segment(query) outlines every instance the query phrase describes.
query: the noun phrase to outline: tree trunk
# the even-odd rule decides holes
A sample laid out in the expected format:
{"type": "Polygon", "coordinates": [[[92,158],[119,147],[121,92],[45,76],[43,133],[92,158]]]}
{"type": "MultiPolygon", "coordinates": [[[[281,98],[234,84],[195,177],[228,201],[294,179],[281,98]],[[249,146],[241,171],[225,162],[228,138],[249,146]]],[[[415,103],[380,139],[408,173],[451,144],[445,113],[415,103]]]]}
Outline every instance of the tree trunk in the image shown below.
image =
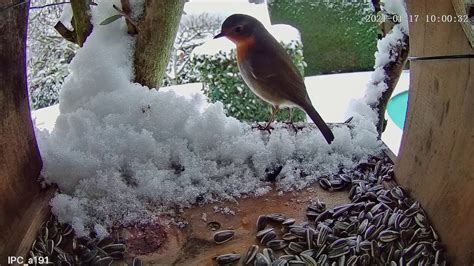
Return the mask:
{"type": "Polygon", "coordinates": [[[76,34],[76,40],[78,45],[82,46],[86,39],[92,31],[92,25],[90,21],[90,8],[89,1],[81,0],[71,0],[71,5],[73,12],[73,16],[74,30],[76,34]]]}
{"type": "Polygon", "coordinates": [[[141,19],[138,23],[138,33],[136,42],[135,59],[135,81],[151,88],[159,87],[163,78],[177,31],[182,12],[184,5],[184,0],[173,0],[171,1],[146,1],[145,6],[144,13],[141,19]]]}
{"type": "MultiPolygon", "coordinates": [[[[2,11],[0,25],[0,139],[0,264],[6,263],[7,256],[15,255],[16,250],[27,228],[19,225],[25,218],[30,219],[33,217],[25,217],[25,211],[39,193],[40,189],[37,181],[42,165],[30,115],[27,86],[26,65],[26,35],[29,2],[27,2],[2,11]]],[[[22,0],[0,0],[0,6],[4,7],[23,2],[22,0]]]]}

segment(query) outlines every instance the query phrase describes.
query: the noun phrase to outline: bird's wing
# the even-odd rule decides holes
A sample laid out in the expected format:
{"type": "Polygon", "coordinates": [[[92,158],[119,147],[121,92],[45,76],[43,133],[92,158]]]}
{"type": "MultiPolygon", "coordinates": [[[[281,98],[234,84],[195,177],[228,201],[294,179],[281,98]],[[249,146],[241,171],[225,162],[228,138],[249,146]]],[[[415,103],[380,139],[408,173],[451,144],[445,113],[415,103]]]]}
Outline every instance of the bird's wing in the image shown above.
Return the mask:
{"type": "Polygon", "coordinates": [[[246,62],[247,67],[250,67],[249,71],[253,78],[258,81],[260,86],[269,91],[302,107],[306,107],[307,103],[311,104],[309,99],[303,79],[290,57],[284,49],[276,40],[271,40],[275,42],[267,42],[266,45],[270,45],[273,49],[252,49],[248,55],[251,59],[246,62]]]}

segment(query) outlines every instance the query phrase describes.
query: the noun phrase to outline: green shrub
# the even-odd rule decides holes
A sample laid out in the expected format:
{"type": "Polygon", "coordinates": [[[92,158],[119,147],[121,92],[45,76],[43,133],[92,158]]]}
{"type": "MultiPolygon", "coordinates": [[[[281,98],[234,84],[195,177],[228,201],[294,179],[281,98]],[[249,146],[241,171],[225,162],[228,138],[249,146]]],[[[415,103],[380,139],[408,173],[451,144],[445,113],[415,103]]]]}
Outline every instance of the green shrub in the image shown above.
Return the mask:
{"type": "MultiPolygon", "coordinates": [[[[193,55],[192,62],[200,74],[200,79],[203,84],[203,92],[211,102],[219,101],[223,103],[227,114],[242,121],[254,122],[255,121],[266,121],[270,118],[271,112],[271,105],[259,99],[246,85],[240,75],[237,64],[235,48],[229,53],[221,51],[214,55],[193,55]]],[[[283,45],[293,59],[293,61],[302,74],[306,65],[304,61],[301,42],[297,41],[292,41],[291,43],[283,45]]],[[[305,121],[306,115],[300,110],[294,107],[293,114],[293,121],[305,121]]],[[[281,110],[276,117],[276,121],[288,121],[289,117],[287,110],[281,110]]]]}
{"type": "Polygon", "coordinates": [[[306,72],[308,76],[327,73],[362,71],[373,70],[374,60],[374,54],[376,50],[377,32],[377,23],[367,23],[364,19],[373,12],[368,1],[357,1],[299,0],[296,4],[294,0],[273,0],[268,3],[272,24],[281,23],[288,24],[299,29],[304,47],[305,60],[308,65],[306,72]]]}

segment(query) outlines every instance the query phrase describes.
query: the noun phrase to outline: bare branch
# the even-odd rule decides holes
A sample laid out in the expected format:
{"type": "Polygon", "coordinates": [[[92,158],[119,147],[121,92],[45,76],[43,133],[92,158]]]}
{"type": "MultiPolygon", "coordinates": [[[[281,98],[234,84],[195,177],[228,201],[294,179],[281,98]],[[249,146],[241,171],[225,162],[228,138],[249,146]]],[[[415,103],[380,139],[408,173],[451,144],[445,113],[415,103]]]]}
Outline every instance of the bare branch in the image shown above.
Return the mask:
{"type": "Polygon", "coordinates": [[[131,12],[131,8],[130,5],[129,0],[121,0],[121,2],[122,10],[120,10],[114,6],[114,8],[120,12],[122,12],[121,14],[126,18],[126,22],[128,30],[128,32],[130,35],[134,35],[138,33],[138,29],[137,25],[132,19],[130,16],[131,12]]]}
{"type": "Polygon", "coordinates": [[[90,21],[90,5],[87,1],[79,0],[71,0],[71,6],[73,11],[74,23],[74,27],[76,34],[76,38],[78,45],[82,46],[86,39],[92,31],[92,25],[90,21]]]}
{"type": "Polygon", "coordinates": [[[30,9],[41,9],[53,6],[61,5],[66,4],[70,4],[70,2],[68,1],[63,1],[65,2],[60,2],[48,4],[43,5],[39,6],[30,6],[30,9]]]}
{"type": "Polygon", "coordinates": [[[77,45],[76,35],[74,31],[70,31],[68,28],[63,25],[61,21],[58,21],[54,27],[61,36],[65,39],[73,43],[76,43],[77,45]]]}

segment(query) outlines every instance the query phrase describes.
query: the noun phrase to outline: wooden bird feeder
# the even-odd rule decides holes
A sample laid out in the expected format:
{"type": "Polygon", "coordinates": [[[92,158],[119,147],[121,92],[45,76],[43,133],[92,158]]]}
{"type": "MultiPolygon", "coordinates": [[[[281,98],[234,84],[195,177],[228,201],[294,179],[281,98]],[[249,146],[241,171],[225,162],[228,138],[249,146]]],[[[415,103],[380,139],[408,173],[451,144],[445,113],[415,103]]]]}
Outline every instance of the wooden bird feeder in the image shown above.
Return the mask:
{"type": "MultiPolygon", "coordinates": [[[[396,161],[396,180],[411,193],[412,197],[421,203],[446,246],[448,259],[453,265],[472,265],[474,261],[474,77],[474,52],[470,42],[472,35],[467,34],[459,22],[435,22],[427,21],[427,16],[456,15],[453,3],[449,1],[407,0],[410,18],[410,54],[412,58],[410,66],[410,85],[408,111],[399,155],[396,161]],[[426,61],[426,57],[440,57],[426,61]]],[[[35,178],[27,178],[20,172],[15,176],[6,176],[7,171],[0,169],[0,264],[4,264],[8,255],[26,255],[40,225],[48,215],[48,200],[52,195],[51,191],[39,191],[35,178]]],[[[200,215],[204,212],[213,213],[209,206],[188,210],[185,215],[192,226],[183,233],[169,235],[170,243],[165,250],[149,255],[149,261],[175,262],[178,255],[182,264],[197,254],[205,266],[216,252],[203,252],[207,243],[200,241],[199,237],[210,238],[203,233],[207,225],[206,221],[217,220],[234,228],[243,238],[255,229],[256,216],[264,207],[266,212],[284,211],[290,214],[300,212],[303,206],[298,203],[291,194],[283,196],[269,194],[265,200],[244,199],[238,203],[242,212],[235,216],[213,214],[205,219],[200,215]]],[[[324,191],[317,191],[318,195],[330,206],[347,202],[346,193],[328,193],[324,191]]],[[[27,115],[24,107],[8,106],[2,109],[2,113],[8,112],[19,115],[27,115]]],[[[229,251],[249,245],[243,239],[241,243],[235,243],[217,249],[229,251]]],[[[9,126],[14,129],[7,132],[1,131],[1,138],[12,137],[20,126],[12,122],[9,126]]],[[[14,153],[13,144],[0,141],[7,152],[14,153]]],[[[24,155],[19,155],[11,160],[26,161],[24,155]]],[[[297,198],[301,199],[307,197],[308,192],[301,192],[297,198]]]]}

